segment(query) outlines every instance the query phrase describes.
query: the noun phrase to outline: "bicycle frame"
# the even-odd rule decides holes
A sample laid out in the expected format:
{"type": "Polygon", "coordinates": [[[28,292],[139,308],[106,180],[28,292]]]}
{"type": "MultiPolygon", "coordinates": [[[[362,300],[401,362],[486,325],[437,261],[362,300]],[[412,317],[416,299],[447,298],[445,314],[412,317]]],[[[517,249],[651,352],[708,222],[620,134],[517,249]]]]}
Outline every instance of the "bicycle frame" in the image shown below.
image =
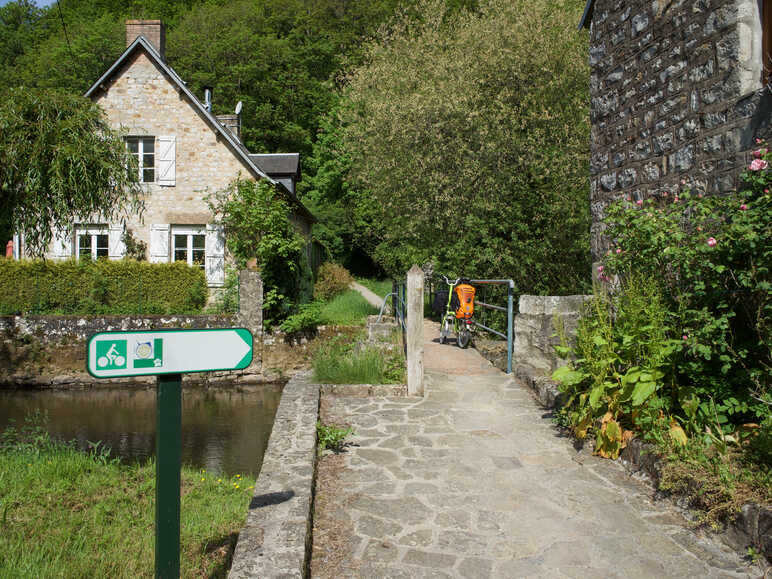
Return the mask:
{"type": "Polygon", "coordinates": [[[466,316],[461,318],[457,317],[456,312],[451,305],[455,289],[459,284],[462,278],[458,278],[452,281],[443,275],[441,276],[449,286],[448,299],[446,307],[446,311],[441,321],[441,328],[440,343],[444,344],[449,337],[452,325],[452,331],[456,334],[458,346],[465,349],[469,344],[473,328],[473,324],[471,316],[466,316]]]}

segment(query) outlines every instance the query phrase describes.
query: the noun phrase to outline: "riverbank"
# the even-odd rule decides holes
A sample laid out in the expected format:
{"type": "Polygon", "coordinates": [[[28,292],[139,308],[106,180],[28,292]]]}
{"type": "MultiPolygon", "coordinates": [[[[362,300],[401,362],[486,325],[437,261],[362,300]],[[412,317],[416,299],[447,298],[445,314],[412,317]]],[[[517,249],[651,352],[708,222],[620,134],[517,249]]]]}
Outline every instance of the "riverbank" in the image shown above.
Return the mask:
{"type": "MultiPolygon", "coordinates": [[[[7,429],[0,438],[0,513],[3,529],[0,535],[0,576],[49,577],[152,577],[154,556],[154,522],[155,464],[122,465],[105,454],[100,446],[87,453],[76,450],[74,446],[54,441],[34,422],[19,432],[7,429]]],[[[184,466],[182,472],[181,527],[181,576],[226,577],[239,532],[243,525],[254,484],[240,475],[225,477],[184,466]]]]}

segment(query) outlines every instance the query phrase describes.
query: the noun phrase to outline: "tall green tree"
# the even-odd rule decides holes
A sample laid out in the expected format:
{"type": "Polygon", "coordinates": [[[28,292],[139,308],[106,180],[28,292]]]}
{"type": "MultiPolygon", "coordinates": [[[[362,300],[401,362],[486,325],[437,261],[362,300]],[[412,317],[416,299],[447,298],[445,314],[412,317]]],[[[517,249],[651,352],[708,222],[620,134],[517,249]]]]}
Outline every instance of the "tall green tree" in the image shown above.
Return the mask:
{"type": "Polygon", "coordinates": [[[89,219],[95,216],[108,221],[117,221],[123,213],[140,213],[144,205],[135,179],[136,171],[126,170],[134,161],[127,152],[123,140],[109,128],[99,107],[87,99],[53,91],[21,89],[11,89],[0,103],[0,216],[14,231],[23,234],[26,251],[33,255],[42,255],[51,242],[54,230],[69,232],[75,219],[89,219]]]}
{"type": "Polygon", "coordinates": [[[579,0],[527,2],[523,0],[482,0],[475,10],[448,14],[442,0],[425,0],[411,13],[404,16],[368,46],[365,64],[352,71],[343,93],[348,105],[340,108],[343,147],[350,157],[350,176],[355,187],[372,195],[380,239],[372,255],[392,274],[402,274],[414,261],[434,260],[440,268],[476,276],[513,277],[520,292],[559,293],[585,290],[589,279],[588,122],[589,99],[586,34],[575,31],[582,4],[579,0]]]}

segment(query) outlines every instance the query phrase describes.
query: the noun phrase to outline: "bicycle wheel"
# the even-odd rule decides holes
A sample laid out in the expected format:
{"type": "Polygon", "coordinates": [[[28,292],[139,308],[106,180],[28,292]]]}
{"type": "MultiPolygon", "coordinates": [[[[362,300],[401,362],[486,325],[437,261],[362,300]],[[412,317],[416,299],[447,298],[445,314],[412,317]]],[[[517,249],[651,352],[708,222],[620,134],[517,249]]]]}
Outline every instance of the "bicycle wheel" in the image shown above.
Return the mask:
{"type": "Polygon", "coordinates": [[[442,345],[449,341],[450,336],[452,331],[451,326],[452,328],[452,323],[450,319],[446,317],[443,321],[441,329],[440,342],[442,345]]]}
{"type": "Polygon", "coordinates": [[[457,338],[457,343],[459,347],[463,349],[467,348],[470,342],[471,338],[471,334],[468,328],[462,327],[459,331],[457,338]]]}

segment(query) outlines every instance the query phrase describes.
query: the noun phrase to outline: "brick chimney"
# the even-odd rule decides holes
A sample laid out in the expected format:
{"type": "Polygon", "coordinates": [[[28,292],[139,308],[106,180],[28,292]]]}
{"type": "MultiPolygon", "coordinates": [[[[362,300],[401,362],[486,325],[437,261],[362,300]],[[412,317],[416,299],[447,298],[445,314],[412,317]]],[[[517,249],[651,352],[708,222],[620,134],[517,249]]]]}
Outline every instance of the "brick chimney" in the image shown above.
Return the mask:
{"type": "Polygon", "coordinates": [[[140,35],[146,39],[160,55],[161,59],[165,61],[165,28],[161,20],[126,20],[126,45],[127,47],[140,35]]]}

